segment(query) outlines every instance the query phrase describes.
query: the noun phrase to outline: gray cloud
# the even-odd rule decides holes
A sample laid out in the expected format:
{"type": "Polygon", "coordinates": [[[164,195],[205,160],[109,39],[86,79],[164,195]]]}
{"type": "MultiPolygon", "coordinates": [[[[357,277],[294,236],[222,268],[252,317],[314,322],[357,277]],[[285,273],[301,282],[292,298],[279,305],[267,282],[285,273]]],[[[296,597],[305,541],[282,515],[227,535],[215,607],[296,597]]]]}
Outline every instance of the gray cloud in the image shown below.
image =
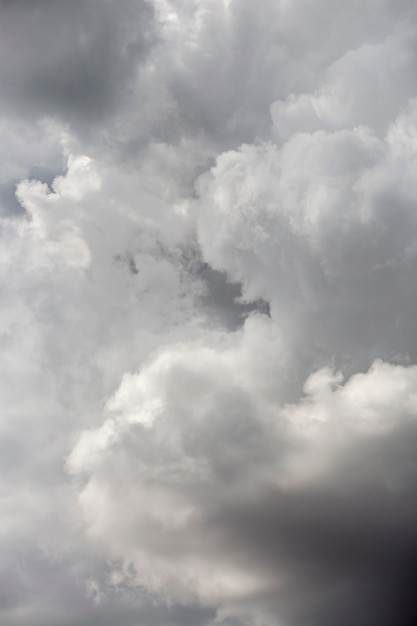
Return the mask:
{"type": "Polygon", "coordinates": [[[11,626],[108,624],[162,626],[320,626],[414,624],[413,589],[416,564],[415,458],[417,398],[415,165],[417,140],[416,5],[410,0],[330,1],[146,0],[8,1],[0,1],[0,298],[0,452],[2,513],[0,521],[0,622],[11,626]]]}
{"type": "Polygon", "coordinates": [[[1,26],[0,70],[3,106],[19,110],[23,115],[34,116],[56,115],[66,122],[81,124],[84,130],[115,108],[134,77],[140,63],[147,54],[153,38],[152,17],[153,13],[151,4],[141,0],[128,0],[118,3],[96,0],[76,0],[69,4],[63,1],[37,0],[33,2],[3,2],[1,6],[2,15],[1,26]]]}
{"type": "Polygon", "coordinates": [[[355,443],[357,447],[341,463],[343,471],[330,483],[288,492],[271,489],[246,502],[219,511],[213,522],[222,534],[223,549],[235,549],[242,560],[241,568],[266,568],[272,577],[271,588],[254,600],[279,615],[290,624],[367,624],[375,622],[388,625],[398,621],[402,624],[413,624],[416,618],[414,597],[417,539],[415,529],[417,511],[414,504],[417,483],[414,462],[416,432],[414,425],[399,430],[380,440],[355,443]]]}
{"type": "Polygon", "coordinates": [[[29,547],[20,546],[13,552],[2,549],[3,565],[0,577],[2,585],[0,619],[5,623],[15,626],[29,623],[37,626],[43,624],[62,626],[83,626],[86,622],[92,625],[98,624],[111,625],[117,622],[129,626],[145,623],[150,625],[183,626],[190,624],[202,625],[212,621],[215,616],[213,611],[196,605],[192,606],[175,605],[168,607],[153,598],[143,590],[126,588],[118,591],[105,576],[108,572],[108,564],[95,560],[91,554],[85,583],[80,578],[80,565],[82,557],[78,556],[77,561],[56,561],[29,547]],[[95,570],[98,575],[95,579],[87,577],[95,570]]]}
{"type": "Polygon", "coordinates": [[[309,133],[296,133],[281,149],[273,144],[244,145],[240,150],[223,154],[209,175],[203,176],[198,183],[201,199],[199,210],[200,238],[206,258],[218,269],[228,272],[231,279],[242,281],[248,298],[261,297],[271,302],[272,314],[298,344],[304,360],[310,348],[313,358],[336,359],[337,364],[356,367],[367,367],[375,357],[388,358],[398,355],[415,359],[415,336],[411,322],[415,308],[414,253],[416,230],[413,207],[414,177],[408,165],[410,156],[407,146],[414,132],[415,100],[392,122],[382,142],[367,128],[329,132],[320,130],[309,133]]]}

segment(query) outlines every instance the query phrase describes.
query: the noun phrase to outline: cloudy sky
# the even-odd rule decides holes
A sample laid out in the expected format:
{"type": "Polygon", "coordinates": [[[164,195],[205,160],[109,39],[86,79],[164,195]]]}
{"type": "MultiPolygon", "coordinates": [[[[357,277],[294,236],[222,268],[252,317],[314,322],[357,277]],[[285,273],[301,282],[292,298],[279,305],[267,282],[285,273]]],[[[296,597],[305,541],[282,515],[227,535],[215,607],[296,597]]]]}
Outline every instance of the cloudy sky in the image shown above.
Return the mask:
{"type": "Polygon", "coordinates": [[[0,626],[405,626],[416,623],[417,518],[417,3],[409,0],[0,0],[0,626]]]}

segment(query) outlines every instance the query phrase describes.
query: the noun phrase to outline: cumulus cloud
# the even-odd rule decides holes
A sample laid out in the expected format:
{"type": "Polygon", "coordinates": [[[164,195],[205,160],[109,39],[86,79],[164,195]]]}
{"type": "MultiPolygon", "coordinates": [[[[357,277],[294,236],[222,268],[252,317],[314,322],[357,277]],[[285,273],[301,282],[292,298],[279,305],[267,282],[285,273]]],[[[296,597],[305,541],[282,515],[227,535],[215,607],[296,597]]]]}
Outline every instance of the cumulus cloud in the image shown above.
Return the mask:
{"type": "Polygon", "coordinates": [[[390,124],[382,141],[369,126],[334,131],[324,130],[296,133],[281,147],[269,142],[247,145],[219,156],[215,166],[197,182],[200,195],[197,221],[203,250],[209,262],[243,284],[248,298],[261,297],[271,302],[272,313],[279,323],[287,325],[304,356],[310,349],[314,357],[359,359],[355,366],[363,366],[362,358],[391,357],[398,353],[414,358],[415,350],[412,322],[415,305],[414,261],[416,232],[414,209],[415,186],[414,167],[415,149],[414,136],[415,100],[390,124]]]}
{"type": "Polygon", "coordinates": [[[2,501],[0,556],[0,622],[14,626],[96,624],[194,626],[412,625],[416,619],[413,597],[416,557],[417,336],[415,331],[417,228],[415,216],[417,140],[416,8],[410,0],[331,1],[146,0],[4,1],[0,1],[0,238],[0,365],[0,490],[2,501]]]}
{"type": "Polygon", "coordinates": [[[401,610],[406,624],[413,621],[413,578],[416,511],[414,501],[416,482],[414,455],[416,431],[417,379],[415,366],[407,368],[376,361],[367,373],[355,375],[343,385],[341,376],[326,368],[311,375],[305,386],[305,397],[296,404],[278,405],[274,362],[281,349],[278,341],[270,336],[269,323],[259,317],[246,325],[239,343],[221,350],[200,346],[185,350],[183,345],[161,355],[138,375],[126,377],[107,405],[108,418],[98,430],[85,432],[69,459],[71,471],[87,472],[88,480],[80,495],[89,533],[111,552],[124,557],[126,569],[133,562],[138,583],[173,598],[198,599],[209,605],[221,606],[223,615],[238,614],[243,619],[272,619],[275,612],[290,623],[331,623],[340,618],[343,623],[368,623],[374,620],[389,624],[401,610]],[[247,362],[255,332],[266,344],[261,348],[270,378],[247,362]]]}

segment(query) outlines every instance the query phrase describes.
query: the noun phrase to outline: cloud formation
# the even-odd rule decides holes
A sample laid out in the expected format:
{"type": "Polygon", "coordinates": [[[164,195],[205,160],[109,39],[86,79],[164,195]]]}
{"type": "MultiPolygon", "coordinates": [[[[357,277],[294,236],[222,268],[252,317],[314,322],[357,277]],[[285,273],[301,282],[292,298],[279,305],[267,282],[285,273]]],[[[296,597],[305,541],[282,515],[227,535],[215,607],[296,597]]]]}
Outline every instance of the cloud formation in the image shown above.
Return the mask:
{"type": "Polygon", "coordinates": [[[410,0],[329,1],[146,0],[8,1],[0,1],[0,231],[1,347],[0,490],[2,501],[0,556],[0,622],[11,626],[109,624],[159,626],[303,626],[415,624],[416,551],[417,336],[415,331],[417,230],[415,214],[417,145],[416,8],[410,0]]]}
{"type": "Polygon", "coordinates": [[[118,391],[107,403],[108,418],[98,430],[85,432],[70,456],[70,470],[89,475],[79,498],[91,537],[135,567],[137,583],[173,599],[199,600],[208,605],[221,606],[221,615],[239,615],[244,622],[249,619],[272,621],[277,613],[290,623],[348,623],[391,622],[400,612],[407,624],[415,618],[413,596],[416,509],[415,505],[416,369],[375,362],[369,372],[356,375],[342,385],[342,376],[324,368],[308,378],[303,399],[296,404],[278,405],[275,376],[280,368],[274,362],[281,346],[269,336],[268,322],[254,318],[244,331],[240,347],[230,346],[221,352],[201,346],[185,350],[183,346],[162,355],[136,376],[125,377],[118,391]],[[264,370],[253,367],[251,348],[254,334],[261,342],[264,370]],[[265,380],[265,369],[272,378],[265,380]]]}
{"type": "Polygon", "coordinates": [[[305,353],[313,339],[312,353],[317,356],[319,348],[325,359],[391,357],[397,352],[414,355],[413,315],[415,308],[415,290],[414,267],[416,226],[414,212],[415,183],[414,168],[415,101],[411,101],[404,112],[388,126],[386,136],[382,140],[368,127],[330,131],[298,132],[281,147],[271,143],[248,145],[221,155],[212,170],[198,180],[201,202],[199,208],[198,225],[203,251],[209,262],[243,284],[248,298],[264,298],[270,302],[273,315],[279,322],[290,327],[305,353]]]}
{"type": "Polygon", "coordinates": [[[152,5],[144,0],[124,0],[118,3],[96,0],[76,0],[70,4],[63,1],[37,0],[33,2],[4,0],[1,4],[2,17],[1,26],[1,56],[0,73],[4,87],[3,100],[4,107],[18,108],[23,115],[34,116],[57,115],[66,122],[80,123],[93,121],[113,108],[137,70],[137,66],[146,55],[152,43],[152,5]]]}

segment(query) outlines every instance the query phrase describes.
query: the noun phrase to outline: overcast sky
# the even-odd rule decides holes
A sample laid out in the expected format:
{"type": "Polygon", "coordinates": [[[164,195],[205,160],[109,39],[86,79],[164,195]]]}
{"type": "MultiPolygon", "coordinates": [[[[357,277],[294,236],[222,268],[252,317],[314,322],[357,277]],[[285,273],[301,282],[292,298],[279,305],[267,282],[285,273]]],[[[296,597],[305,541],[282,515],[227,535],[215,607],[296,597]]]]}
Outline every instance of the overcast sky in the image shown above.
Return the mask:
{"type": "Polygon", "coordinates": [[[0,0],[0,626],[410,626],[416,623],[417,528],[417,2],[409,0],[0,0]]]}

